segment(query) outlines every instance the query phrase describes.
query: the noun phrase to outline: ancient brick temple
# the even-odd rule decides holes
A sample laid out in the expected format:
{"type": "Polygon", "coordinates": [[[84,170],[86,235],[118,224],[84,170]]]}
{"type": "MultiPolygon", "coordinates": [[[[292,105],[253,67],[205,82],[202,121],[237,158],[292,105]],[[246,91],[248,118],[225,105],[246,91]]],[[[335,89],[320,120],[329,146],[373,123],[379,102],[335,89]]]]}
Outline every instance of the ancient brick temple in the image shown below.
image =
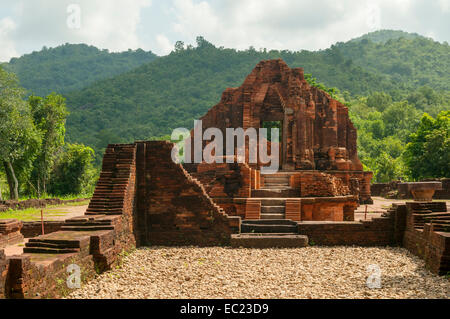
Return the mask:
{"type": "Polygon", "coordinates": [[[254,164],[249,163],[249,143],[246,144],[246,163],[220,164],[185,164],[186,169],[195,177],[203,183],[209,195],[230,215],[237,215],[247,219],[290,219],[298,221],[303,220],[353,220],[353,212],[360,203],[370,203],[370,181],[373,173],[364,171],[357,154],[357,137],[356,130],[349,118],[348,108],[325,92],[308,84],[304,77],[303,68],[289,68],[284,61],[278,59],[260,62],[239,88],[229,88],[224,91],[220,102],[212,108],[201,118],[203,132],[209,128],[219,128],[223,133],[225,146],[227,137],[226,128],[257,129],[275,124],[281,131],[280,142],[269,144],[269,150],[279,146],[280,163],[279,171],[275,174],[261,174],[261,168],[265,165],[259,160],[254,164]]]}

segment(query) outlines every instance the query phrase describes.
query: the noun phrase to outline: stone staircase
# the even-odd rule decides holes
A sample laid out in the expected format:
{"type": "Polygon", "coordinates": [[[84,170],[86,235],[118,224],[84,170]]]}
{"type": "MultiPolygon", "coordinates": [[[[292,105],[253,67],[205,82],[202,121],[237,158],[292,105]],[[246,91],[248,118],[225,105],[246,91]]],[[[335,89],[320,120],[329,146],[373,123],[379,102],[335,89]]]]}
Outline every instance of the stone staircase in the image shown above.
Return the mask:
{"type": "Polygon", "coordinates": [[[34,238],[30,238],[26,244],[23,250],[24,253],[47,254],[60,254],[75,253],[79,252],[83,249],[88,249],[90,242],[90,237],[86,233],[78,232],[77,233],[65,231],[58,231],[60,232],[53,233],[46,235],[42,235],[34,238]]]}
{"type": "Polygon", "coordinates": [[[450,213],[446,212],[439,212],[435,213],[432,212],[428,213],[423,213],[419,214],[415,213],[413,214],[415,221],[415,228],[423,228],[424,223],[432,223],[434,231],[450,232],[450,213]]]}
{"type": "Polygon", "coordinates": [[[261,175],[263,179],[264,185],[261,189],[252,190],[252,197],[280,198],[300,197],[300,190],[296,189],[290,187],[290,175],[268,174],[264,174],[266,175],[261,175]]]}
{"type": "Polygon", "coordinates": [[[413,204],[413,218],[414,228],[419,229],[423,229],[425,224],[428,223],[432,224],[435,231],[450,232],[450,212],[447,212],[445,204],[438,202],[425,202],[423,203],[417,202],[413,204]]]}
{"type": "Polygon", "coordinates": [[[124,195],[127,188],[130,175],[130,170],[134,160],[134,145],[130,144],[131,145],[124,145],[117,151],[112,148],[107,149],[104,156],[102,170],[93,195],[86,213],[88,215],[108,214],[109,215],[119,215],[123,213],[124,199],[124,195]]]}
{"type": "Polygon", "coordinates": [[[285,200],[283,199],[279,199],[270,198],[266,199],[261,199],[261,219],[269,219],[274,220],[281,219],[285,219],[285,200]]]}

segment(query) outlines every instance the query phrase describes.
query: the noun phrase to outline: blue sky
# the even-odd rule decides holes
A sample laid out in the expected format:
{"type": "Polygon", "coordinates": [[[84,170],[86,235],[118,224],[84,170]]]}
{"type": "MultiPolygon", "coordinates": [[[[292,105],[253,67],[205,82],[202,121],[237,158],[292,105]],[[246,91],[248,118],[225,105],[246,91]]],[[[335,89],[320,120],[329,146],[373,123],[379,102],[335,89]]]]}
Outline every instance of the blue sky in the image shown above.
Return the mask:
{"type": "Polygon", "coordinates": [[[11,58],[40,49],[44,46],[53,47],[65,43],[85,43],[113,51],[141,48],[162,55],[169,54],[178,39],[188,44],[195,44],[195,38],[200,34],[215,45],[242,49],[252,46],[256,48],[299,50],[303,49],[312,50],[325,49],[335,42],[344,41],[378,29],[395,29],[418,33],[442,42],[450,40],[450,0],[340,0],[316,0],[312,1],[290,0],[105,0],[2,0],[0,4],[0,61],[7,61],[11,58]],[[67,9],[72,4],[78,5],[79,13],[67,9]],[[81,22],[74,27],[73,21],[81,22]]]}

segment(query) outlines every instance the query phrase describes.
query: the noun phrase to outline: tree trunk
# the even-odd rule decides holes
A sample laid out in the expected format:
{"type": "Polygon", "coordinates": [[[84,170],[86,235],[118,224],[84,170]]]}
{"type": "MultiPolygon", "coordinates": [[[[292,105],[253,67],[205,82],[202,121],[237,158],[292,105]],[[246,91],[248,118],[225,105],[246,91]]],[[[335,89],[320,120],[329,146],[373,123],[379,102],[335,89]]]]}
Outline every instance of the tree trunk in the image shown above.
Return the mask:
{"type": "Polygon", "coordinates": [[[12,165],[11,162],[6,162],[5,160],[4,165],[7,177],[7,179],[9,187],[10,195],[10,199],[14,200],[18,200],[19,199],[18,192],[18,181],[17,179],[12,165]]]}
{"type": "Polygon", "coordinates": [[[1,184],[0,186],[0,201],[3,201],[2,194],[1,184]]]}
{"type": "Polygon", "coordinates": [[[3,164],[5,171],[6,176],[9,190],[10,198],[11,199],[13,199],[14,189],[14,182],[10,172],[9,167],[6,161],[4,161],[3,164]]]}

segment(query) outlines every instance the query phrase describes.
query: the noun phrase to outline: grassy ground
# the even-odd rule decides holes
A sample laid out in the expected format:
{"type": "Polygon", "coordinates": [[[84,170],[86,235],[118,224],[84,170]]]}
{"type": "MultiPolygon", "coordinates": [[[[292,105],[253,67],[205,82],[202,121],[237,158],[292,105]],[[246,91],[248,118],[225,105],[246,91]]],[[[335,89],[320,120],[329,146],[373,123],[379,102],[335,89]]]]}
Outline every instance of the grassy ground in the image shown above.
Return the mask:
{"type": "MultiPolygon", "coordinates": [[[[41,216],[41,208],[28,208],[30,209],[18,210],[9,210],[4,212],[0,212],[0,219],[16,219],[24,221],[40,220],[41,216]]],[[[85,201],[77,202],[73,203],[69,203],[61,205],[50,205],[42,209],[44,212],[45,219],[48,220],[53,217],[64,216],[70,212],[64,209],[65,206],[75,207],[73,206],[81,206],[88,205],[89,200],[85,201]]]]}

